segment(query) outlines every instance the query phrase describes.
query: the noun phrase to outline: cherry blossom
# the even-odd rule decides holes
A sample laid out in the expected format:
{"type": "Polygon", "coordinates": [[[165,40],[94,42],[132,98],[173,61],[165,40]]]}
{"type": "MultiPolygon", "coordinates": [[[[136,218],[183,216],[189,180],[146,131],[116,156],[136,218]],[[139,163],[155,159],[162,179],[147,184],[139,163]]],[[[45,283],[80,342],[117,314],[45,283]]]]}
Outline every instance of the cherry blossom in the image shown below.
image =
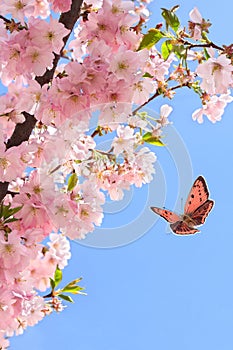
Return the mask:
{"type": "Polygon", "coordinates": [[[33,13],[34,9],[34,1],[32,0],[21,0],[17,1],[13,0],[3,0],[2,3],[2,5],[0,7],[1,12],[8,14],[10,13],[12,16],[13,17],[19,20],[24,23],[24,18],[25,16],[28,17],[33,13]]]}
{"type": "Polygon", "coordinates": [[[69,30],[68,30],[60,23],[57,20],[53,19],[50,15],[50,21],[49,23],[38,19],[31,22],[29,22],[31,40],[39,47],[43,47],[43,48],[54,52],[58,54],[63,45],[63,41],[62,38],[69,34],[69,30]]]}
{"type": "Polygon", "coordinates": [[[51,0],[50,2],[52,5],[52,10],[56,12],[66,12],[70,10],[71,4],[71,0],[51,0]]]}
{"type": "Polygon", "coordinates": [[[177,89],[187,87],[198,95],[203,105],[192,114],[192,119],[202,123],[204,114],[213,123],[220,120],[228,103],[232,102],[232,45],[219,47],[206,38],[210,25],[195,7],[190,13],[189,34],[182,25],[175,33],[169,29],[173,23],[158,23],[153,30],[155,34],[155,45],[146,43],[146,23],[149,17],[147,6],[148,1],[138,2],[115,0],[84,1],[77,14],[71,0],[9,0],[0,3],[0,77],[6,93],[0,97],[0,185],[3,194],[0,213],[0,349],[6,349],[10,343],[5,337],[23,333],[28,326],[33,326],[53,311],[61,312],[65,306],[59,296],[59,288],[56,284],[62,277],[62,271],[71,257],[69,240],[82,239],[102,223],[104,216],[103,206],[108,196],[112,200],[121,200],[132,186],[140,187],[152,180],[155,173],[154,164],[157,160],[155,144],[160,142],[165,128],[170,122],[168,118],[173,108],[166,103],[162,105],[156,119],[141,109],[156,98],[174,99],[177,89]],[[111,146],[105,150],[98,148],[105,134],[111,139],[111,146]],[[63,12],[59,19],[55,12],[63,12]]]}
{"type": "Polygon", "coordinates": [[[194,26],[193,26],[192,30],[192,34],[191,34],[194,40],[199,40],[201,37],[201,29],[202,17],[198,9],[196,7],[190,11],[189,15],[192,22],[194,26]]]}
{"type": "Polygon", "coordinates": [[[189,23],[189,28],[191,35],[192,36],[194,40],[198,40],[202,38],[202,34],[203,32],[207,32],[208,34],[208,28],[209,28],[211,24],[207,21],[204,20],[204,19],[197,8],[196,7],[190,11],[189,15],[191,20],[189,23]]]}
{"type": "Polygon", "coordinates": [[[125,126],[120,125],[117,130],[117,135],[118,137],[114,139],[112,144],[114,153],[118,156],[120,154],[124,152],[130,152],[130,154],[133,150],[133,148],[135,141],[134,130],[132,129],[128,126],[124,127],[125,126]]]}
{"type": "Polygon", "coordinates": [[[222,54],[216,58],[212,57],[198,66],[196,70],[197,74],[203,79],[200,85],[203,90],[210,94],[223,94],[227,93],[227,90],[230,84],[232,84],[232,75],[233,67],[231,64],[231,60],[226,57],[226,55],[222,54]]]}
{"type": "Polygon", "coordinates": [[[193,120],[197,120],[199,124],[200,123],[203,123],[203,115],[206,115],[211,122],[214,123],[217,121],[220,121],[222,116],[224,112],[224,110],[228,103],[232,102],[233,101],[233,97],[229,95],[229,91],[228,94],[224,94],[219,96],[213,95],[215,96],[210,97],[209,101],[208,101],[204,104],[202,108],[197,109],[192,115],[193,120]]]}

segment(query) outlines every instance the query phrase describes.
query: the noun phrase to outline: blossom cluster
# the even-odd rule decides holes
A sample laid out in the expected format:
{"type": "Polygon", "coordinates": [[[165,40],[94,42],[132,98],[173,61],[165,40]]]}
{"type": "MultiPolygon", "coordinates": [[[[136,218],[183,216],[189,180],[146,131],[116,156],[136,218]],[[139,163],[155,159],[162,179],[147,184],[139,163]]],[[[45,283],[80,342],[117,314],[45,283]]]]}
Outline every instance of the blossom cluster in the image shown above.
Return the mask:
{"type": "Polygon", "coordinates": [[[161,95],[170,99],[174,97],[176,89],[187,86],[200,96],[202,107],[193,113],[193,119],[201,123],[205,114],[213,122],[220,120],[226,106],[232,99],[230,92],[232,85],[232,65],[230,48],[220,49],[206,41],[205,53],[202,46],[198,46],[197,41],[206,37],[210,23],[204,20],[196,8],[190,12],[189,34],[177,27],[177,20],[171,23],[174,13],[169,13],[169,24],[176,33],[173,39],[161,29],[159,24],[145,36],[141,32],[149,14],[146,2],[135,3],[121,0],[85,1],[81,9],[81,15],[70,41],[64,50],[64,42],[73,32],[64,25],[62,15],[59,22],[54,13],[72,11],[72,0],[31,0],[9,1],[3,0],[0,5],[0,79],[7,92],[0,97],[0,183],[8,188],[1,205],[0,218],[0,349],[8,348],[8,340],[4,337],[22,333],[27,326],[32,326],[53,310],[60,311],[63,307],[55,297],[47,303],[41,295],[51,286],[51,281],[57,269],[63,269],[71,257],[69,239],[82,239],[102,223],[103,207],[107,195],[113,200],[122,200],[125,191],[133,185],[140,187],[153,179],[156,156],[147,145],[163,145],[161,138],[164,127],[169,124],[168,117],[172,109],[166,104],[162,106],[157,119],[136,111],[151,100],[161,95]],[[27,125],[29,120],[34,121],[30,136],[19,143],[12,141],[20,126],[27,125]],[[101,137],[106,134],[112,138],[109,150],[98,149],[101,137]],[[187,68],[187,61],[199,62],[193,71],[187,68]],[[96,116],[98,120],[93,131],[89,126],[96,116]],[[166,40],[161,46],[161,53],[156,45],[159,40],[166,40]],[[178,44],[187,49],[179,51],[178,44]]]}
{"type": "MultiPolygon", "coordinates": [[[[49,287],[57,267],[63,269],[71,255],[68,237],[72,239],[81,239],[97,225],[101,224],[106,192],[113,199],[118,200],[123,197],[123,190],[129,188],[133,183],[139,186],[150,181],[154,172],[153,163],[157,157],[146,147],[140,147],[143,142],[142,137],[131,127],[123,125],[132,111],[132,102],[138,103],[145,102],[156,89],[157,81],[144,82],[143,76],[145,72],[144,65],[148,58],[148,51],[135,51],[141,36],[129,28],[140,19],[132,4],[105,2],[102,8],[90,14],[90,21],[82,23],[82,30],[70,44],[72,55],[70,62],[59,66],[52,82],[40,86],[35,77],[40,76],[53,67],[54,56],[59,54],[63,46],[63,38],[71,32],[50,15],[49,1],[23,1],[16,4],[10,1],[1,3],[0,10],[1,15],[11,14],[15,21],[10,23],[1,19],[1,51],[0,56],[1,80],[8,90],[6,94],[1,96],[0,147],[0,174],[1,182],[9,182],[9,192],[4,199],[3,208],[12,208],[10,219],[2,211],[0,234],[1,267],[0,284],[0,319],[1,349],[7,348],[8,340],[3,337],[22,333],[27,326],[33,326],[51,311],[51,303],[45,301],[39,292],[45,292],[49,287]],[[110,133],[116,129],[117,133],[112,145],[113,150],[110,154],[99,151],[93,137],[89,131],[89,123],[94,110],[100,110],[99,124],[103,128],[108,127],[110,133]],[[6,145],[17,125],[25,122],[25,113],[33,114],[37,121],[36,125],[28,141],[6,149],[6,145]],[[88,22],[99,27],[102,20],[111,16],[115,19],[106,24],[107,29],[94,38],[93,34],[96,29],[90,28],[88,22]],[[81,41],[90,41],[88,48],[80,46],[81,51],[75,50],[81,41]],[[113,40],[109,40],[110,34],[113,40]]],[[[52,11],[67,11],[70,7],[70,1],[50,1],[52,11]]]]}

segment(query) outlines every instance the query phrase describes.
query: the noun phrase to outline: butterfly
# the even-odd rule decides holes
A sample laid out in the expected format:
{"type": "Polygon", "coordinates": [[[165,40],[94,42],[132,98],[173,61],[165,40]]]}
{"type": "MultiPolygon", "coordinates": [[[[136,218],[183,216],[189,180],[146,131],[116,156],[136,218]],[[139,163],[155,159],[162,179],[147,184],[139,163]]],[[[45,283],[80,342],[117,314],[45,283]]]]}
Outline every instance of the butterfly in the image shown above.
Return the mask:
{"type": "Polygon", "coordinates": [[[204,224],[205,220],[209,213],[212,209],[214,204],[213,200],[209,199],[209,193],[207,185],[203,176],[199,176],[194,182],[187,199],[185,204],[184,211],[184,215],[179,215],[169,210],[156,207],[151,207],[152,211],[164,218],[164,219],[170,223],[170,226],[173,232],[178,235],[185,235],[194,234],[197,232],[201,232],[194,226],[198,226],[204,224]]]}

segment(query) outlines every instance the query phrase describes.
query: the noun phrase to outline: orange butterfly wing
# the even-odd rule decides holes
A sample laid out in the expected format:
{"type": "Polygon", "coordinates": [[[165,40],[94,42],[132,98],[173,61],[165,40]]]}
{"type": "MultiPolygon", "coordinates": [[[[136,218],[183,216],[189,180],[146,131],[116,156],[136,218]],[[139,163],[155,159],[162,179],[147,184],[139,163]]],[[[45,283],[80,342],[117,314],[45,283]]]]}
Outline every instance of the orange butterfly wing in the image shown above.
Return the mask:
{"type": "Polygon", "coordinates": [[[174,223],[170,225],[170,226],[174,233],[180,235],[184,235],[195,234],[196,232],[200,232],[199,230],[193,227],[188,226],[184,221],[181,221],[174,223]]]}
{"type": "Polygon", "coordinates": [[[189,193],[187,200],[185,204],[184,212],[185,214],[189,214],[194,213],[194,211],[198,209],[201,205],[207,201],[209,197],[209,193],[207,185],[205,179],[201,176],[199,176],[194,182],[194,183],[189,193]]]}
{"type": "Polygon", "coordinates": [[[152,211],[153,211],[157,214],[164,218],[164,219],[170,223],[174,223],[178,221],[180,221],[180,216],[173,212],[169,210],[156,207],[151,207],[152,211]]]}
{"type": "Polygon", "coordinates": [[[212,200],[208,200],[204,203],[193,212],[190,216],[194,221],[195,223],[195,225],[199,225],[204,224],[205,220],[209,213],[212,209],[214,204],[214,201],[212,200]]]}

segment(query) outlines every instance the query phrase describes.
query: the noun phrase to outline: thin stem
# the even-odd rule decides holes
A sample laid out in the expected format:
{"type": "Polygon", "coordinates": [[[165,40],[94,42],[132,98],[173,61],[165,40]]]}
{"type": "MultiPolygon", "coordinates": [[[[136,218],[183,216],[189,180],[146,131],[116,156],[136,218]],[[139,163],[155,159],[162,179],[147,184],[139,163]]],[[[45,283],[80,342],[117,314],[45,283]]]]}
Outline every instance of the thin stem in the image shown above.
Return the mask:
{"type": "Polygon", "coordinates": [[[1,15],[0,14],[0,19],[1,19],[5,20],[3,21],[9,24],[10,22],[11,24],[11,20],[8,19],[1,15]]]}
{"type": "Polygon", "coordinates": [[[183,41],[183,44],[187,45],[189,49],[196,48],[194,47],[201,48],[207,48],[212,47],[218,50],[224,51],[225,50],[221,47],[217,45],[212,42],[204,44],[193,44],[187,41],[183,41]]]}
{"type": "MultiPolygon", "coordinates": [[[[154,99],[160,95],[161,95],[158,91],[153,95],[145,102],[134,110],[132,114],[134,115],[142,108],[154,99]]],[[[170,88],[168,91],[172,91],[180,88],[185,86],[188,87],[189,87],[189,83],[184,83],[186,84],[181,84],[170,88]]]]}
{"type": "Polygon", "coordinates": [[[160,95],[160,93],[156,92],[155,94],[151,96],[148,100],[134,110],[132,114],[135,115],[136,115],[137,112],[146,105],[154,99],[160,95]]]}

